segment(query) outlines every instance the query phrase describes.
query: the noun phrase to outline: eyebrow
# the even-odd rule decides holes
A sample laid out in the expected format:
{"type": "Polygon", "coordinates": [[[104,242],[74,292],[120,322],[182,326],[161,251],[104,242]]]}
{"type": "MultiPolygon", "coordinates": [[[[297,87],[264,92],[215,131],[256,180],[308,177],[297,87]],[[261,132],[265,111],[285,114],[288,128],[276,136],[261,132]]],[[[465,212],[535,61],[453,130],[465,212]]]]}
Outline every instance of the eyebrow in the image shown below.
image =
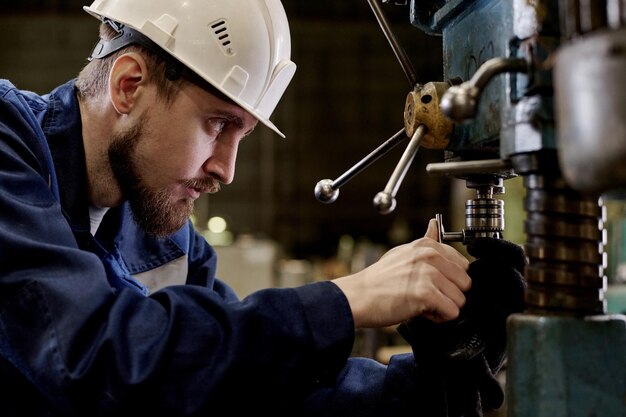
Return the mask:
{"type": "Polygon", "coordinates": [[[213,115],[226,119],[237,127],[239,128],[243,128],[244,124],[243,119],[237,115],[231,112],[220,110],[215,110],[211,112],[213,115]]]}
{"type": "MultiPolygon", "coordinates": [[[[228,111],[218,110],[214,110],[213,114],[219,117],[223,117],[240,129],[244,127],[244,122],[242,118],[236,114],[228,111]]],[[[243,134],[246,136],[253,132],[256,126],[256,125],[250,129],[243,134]]]]}

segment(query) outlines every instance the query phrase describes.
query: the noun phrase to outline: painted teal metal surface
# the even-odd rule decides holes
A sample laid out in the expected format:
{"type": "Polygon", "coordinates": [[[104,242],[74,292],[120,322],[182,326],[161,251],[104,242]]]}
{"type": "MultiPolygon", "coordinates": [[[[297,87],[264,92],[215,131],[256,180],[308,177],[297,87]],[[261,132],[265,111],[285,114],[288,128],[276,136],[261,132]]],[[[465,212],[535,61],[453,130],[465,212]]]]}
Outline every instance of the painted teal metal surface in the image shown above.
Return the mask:
{"type": "Polygon", "coordinates": [[[509,334],[508,359],[506,391],[509,417],[626,417],[626,316],[620,315],[591,316],[584,318],[539,316],[521,314],[509,317],[509,334]]]}
{"type": "MultiPolygon", "coordinates": [[[[469,4],[455,19],[449,19],[443,30],[444,79],[459,77],[468,81],[483,63],[492,58],[509,56],[509,40],[512,35],[512,11],[509,1],[478,1],[469,4]]],[[[489,149],[489,144],[499,139],[502,110],[506,107],[507,93],[506,77],[500,76],[493,79],[481,93],[477,116],[471,123],[456,126],[449,150],[455,152],[479,149],[494,152],[494,158],[498,156],[499,151],[497,142],[493,150],[489,149]]],[[[455,8],[454,13],[460,13],[455,8]]]]}
{"type": "MultiPolygon", "coordinates": [[[[443,36],[444,79],[458,77],[467,82],[482,64],[492,58],[524,58],[533,63],[530,74],[501,74],[492,79],[482,93],[477,117],[469,123],[455,127],[448,151],[454,156],[471,159],[477,155],[506,158],[512,155],[556,148],[551,59],[561,40],[558,5],[567,3],[550,0],[410,0],[410,20],[413,25],[427,33],[443,36]]],[[[620,314],[583,317],[521,314],[510,317],[508,322],[507,417],[626,417],[626,316],[620,314]]],[[[626,303],[623,293],[610,293],[609,306],[620,312],[626,303]]]]}
{"type": "MultiPolygon", "coordinates": [[[[545,14],[554,19],[558,19],[555,2],[518,0],[475,0],[427,1],[413,0],[410,5],[411,23],[425,32],[443,36],[444,80],[460,77],[463,81],[468,81],[480,66],[491,58],[526,58],[541,62],[558,46],[558,36],[545,21],[539,21],[545,14]],[[539,28],[546,33],[538,37],[539,28]]],[[[484,153],[484,157],[505,158],[513,154],[556,147],[551,89],[551,74],[538,67],[532,74],[502,74],[494,77],[480,95],[478,114],[475,119],[465,124],[455,126],[448,150],[457,155],[471,154],[474,158],[477,153],[484,153]]]]}

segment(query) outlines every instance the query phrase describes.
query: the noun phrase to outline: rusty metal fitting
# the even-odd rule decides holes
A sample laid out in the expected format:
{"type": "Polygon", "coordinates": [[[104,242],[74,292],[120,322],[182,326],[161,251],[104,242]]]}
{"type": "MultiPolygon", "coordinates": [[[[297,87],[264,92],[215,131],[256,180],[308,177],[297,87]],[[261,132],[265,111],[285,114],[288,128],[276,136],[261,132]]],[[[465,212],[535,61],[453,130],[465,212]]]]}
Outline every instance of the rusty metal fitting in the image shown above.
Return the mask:
{"type": "Polygon", "coordinates": [[[423,125],[428,129],[422,141],[421,146],[430,149],[443,149],[447,148],[452,134],[454,123],[447,117],[442,112],[439,105],[441,97],[451,84],[447,82],[430,82],[423,85],[419,85],[407,95],[404,113],[404,123],[407,136],[411,137],[419,125],[423,125]]]}

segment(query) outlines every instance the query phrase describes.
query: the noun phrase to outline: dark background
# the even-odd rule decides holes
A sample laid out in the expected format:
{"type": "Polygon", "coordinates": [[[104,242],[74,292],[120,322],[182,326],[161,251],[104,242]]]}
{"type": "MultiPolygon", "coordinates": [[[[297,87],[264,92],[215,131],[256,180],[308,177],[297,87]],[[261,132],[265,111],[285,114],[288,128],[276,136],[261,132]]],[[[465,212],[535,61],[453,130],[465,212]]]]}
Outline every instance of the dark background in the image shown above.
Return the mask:
{"type": "MultiPolygon", "coordinates": [[[[338,200],[332,204],[322,204],[315,199],[313,192],[316,183],[323,178],[334,179],[403,127],[404,102],[410,86],[366,0],[284,0],[292,35],[292,59],[299,67],[272,119],[288,138],[282,139],[266,128],[260,128],[240,146],[235,182],[219,193],[199,202],[196,215],[200,226],[212,215],[226,217],[235,236],[245,233],[265,237],[278,242],[291,257],[302,258],[313,254],[330,257],[336,250],[339,238],[344,234],[386,246],[422,236],[428,219],[438,212],[447,215],[451,189],[449,179],[426,175],[425,164],[442,160],[444,152],[423,149],[419,151],[399,190],[396,209],[391,214],[381,215],[373,208],[372,200],[385,186],[406,145],[401,144],[342,187],[338,200]]],[[[44,93],[77,74],[96,41],[98,21],[81,10],[90,1],[62,0],[0,0],[0,77],[11,79],[18,87],[44,93]]],[[[396,35],[412,61],[420,83],[442,80],[441,38],[426,35],[409,24],[407,6],[383,5],[396,35]]]]}

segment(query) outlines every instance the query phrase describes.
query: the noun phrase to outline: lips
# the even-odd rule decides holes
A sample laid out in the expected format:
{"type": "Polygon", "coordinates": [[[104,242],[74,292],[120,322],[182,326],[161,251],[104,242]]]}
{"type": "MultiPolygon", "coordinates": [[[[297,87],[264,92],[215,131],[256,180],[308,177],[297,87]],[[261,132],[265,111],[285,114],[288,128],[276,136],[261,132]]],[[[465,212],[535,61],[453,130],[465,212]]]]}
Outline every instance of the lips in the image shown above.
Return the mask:
{"type": "Polygon", "coordinates": [[[219,189],[219,183],[213,179],[207,179],[203,180],[194,180],[183,183],[187,193],[190,197],[196,199],[202,194],[213,193],[217,192],[219,189]]]}
{"type": "Polygon", "coordinates": [[[193,187],[192,189],[197,192],[201,194],[209,193],[213,190],[209,187],[202,187],[204,188],[197,187],[193,187]]]}
{"type": "Polygon", "coordinates": [[[188,193],[191,198],[195,199],[199,198],[201,194],[206,194],[215,192],[215,189],[212,187],[187,187],[187,189],[188,193]]]}
{"type": "Polygon", "coordinates": [[[194,188],[186,187],[187,193],[190,198],[195,200],[195,199],[199,198],[202,193],[202,192],[195,188],[194,188]]]}

